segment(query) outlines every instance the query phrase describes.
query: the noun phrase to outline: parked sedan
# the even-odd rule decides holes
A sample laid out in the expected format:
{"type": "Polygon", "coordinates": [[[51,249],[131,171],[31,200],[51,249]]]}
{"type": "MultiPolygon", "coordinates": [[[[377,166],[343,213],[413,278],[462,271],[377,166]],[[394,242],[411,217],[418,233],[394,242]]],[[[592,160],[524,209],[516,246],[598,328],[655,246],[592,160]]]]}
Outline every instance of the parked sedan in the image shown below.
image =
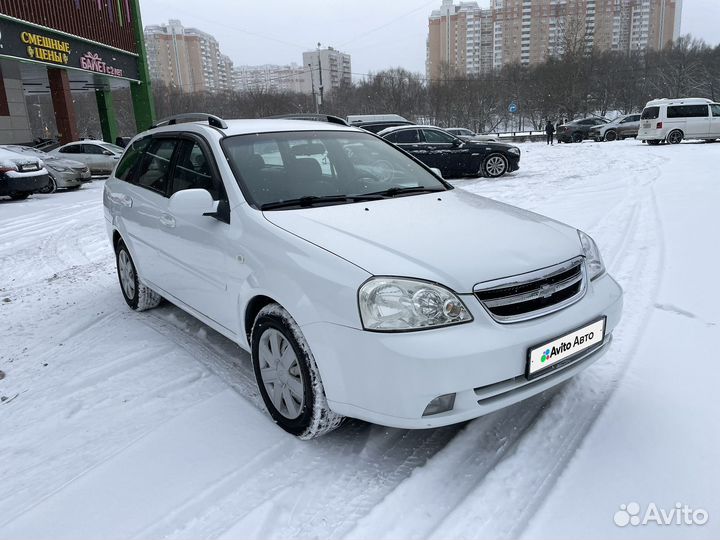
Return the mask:
{"type": "Polygon", "coordinates": [[[444,178],[475,177],[483,175],[488,177],[495,178],[519,169],[520,151],[518,147],[503,143],[463,140],[437,127],[413,125],[388,128],[377,134],[395,144],[418,159],[431,168],[439,169],[444,178]]]}
{"type": "Polygon", "coordinates": [[[59,157],[63,157],[82,162],[89,167],[92,176],[103,177],[109,176],[118,161],[122,156],[124,149],[116,145],[99,140],[83,140],[63,145],[48,153],[59,157]]]}
{"type": "Polygon", "coordinates": [[[468,129],[464,128],[448,128],[444,130],[464,140],[486,141],[493,142],[498,139],[493,135],[485,134],[479,134],[468,129]]]}
{"type": "Polygon", "coordinates": [[[78,189],[83,183],[91,181],[91,176],[89,168],[82,162],[57,157],[32,147],[17,145],[6,145],[1,148],[21,154],[29,155],[42,159],[48,172],[49,178],[47,186],[39,191],[42,193],[53,193],[59,188],[64,188],[70,190],[78,189]]]}
{"type": "Polygon", "coordinates": [[[25,199],[31,194],[39,191],[48,184],[48,174],[41,159],[31,156],[27,156],[0,148],[0,196],[9,196],[15,200],[25,199]]]}
{"type": "Polygon", "coordinates": [[[609,123],[607,119],[600,117],[591,117],[583,119],[574,120],[558,126],[556,134],[557,141],[566,143],[573,142],[581,142],[589,137],[589,132],[591,128],[609,123]]]}
{"type": "Polygon", "coordinates": [[[609,141],[622,140],[629,137],[636,137],[639,131],[640,119],[641,114],[632,114],[618,117],[607,124],[599,125],[594,127],[589,130],[588,137],[593,139],[598,142],[603,141],[609,141]]]}

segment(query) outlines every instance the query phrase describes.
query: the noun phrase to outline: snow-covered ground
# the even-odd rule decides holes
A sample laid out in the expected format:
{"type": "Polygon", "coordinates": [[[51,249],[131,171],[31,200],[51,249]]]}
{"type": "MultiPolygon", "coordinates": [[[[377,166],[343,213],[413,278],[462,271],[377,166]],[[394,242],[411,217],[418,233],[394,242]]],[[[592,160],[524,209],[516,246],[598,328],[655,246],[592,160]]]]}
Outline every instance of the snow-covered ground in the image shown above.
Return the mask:
{"type": "Polygon", "coordinates": [[[249,358],[232,343],[169,304],[141,315],[128,310],[120,294],[102,217],[100,181],[75,192],[33,197],[23,202],[0,201],[0,368],[6,375],[0,382],[0,538],[425,538],[561,537],[566,538],[717,538],[720,534],[720,395],[719,391],[720,295],[717,288],[720,143],[651,147],[632,141],[549,146],[524,143],[520,172],[496,181],[480,179],[455,182],[459,187],[539,212],[582,228],[597,239],[609,269],[625,289],[625,311],[610,352],[598,363],[556,391],[463,425],[427,431],[394,430],[353,421],[329,436],[303,443],[279,430],[264,413],[254,383],[249,358]],[[651,503],[668,513],[679,503],[710,516],[705,525],[615,525],[613,517],[621,506],[639,502],[641,518],[651,503]]]}

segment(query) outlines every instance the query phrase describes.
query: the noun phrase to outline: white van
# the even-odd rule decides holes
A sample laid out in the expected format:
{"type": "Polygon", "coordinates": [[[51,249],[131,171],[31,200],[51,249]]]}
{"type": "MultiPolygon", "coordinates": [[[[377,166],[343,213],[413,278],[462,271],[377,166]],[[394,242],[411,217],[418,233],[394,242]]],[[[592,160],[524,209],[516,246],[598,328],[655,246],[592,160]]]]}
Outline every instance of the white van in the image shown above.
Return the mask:
{"type": "Polygon", "coordinates": [[[700,98],[679,98],[677,99],[660,99],[649,101],[642,112],[638,139],[643,140],[652,145],[665,141],[671,144],[678,144],[684,139],[698,139],[713,140],[720,137],[720,105],[708,99],[700,98]]]}

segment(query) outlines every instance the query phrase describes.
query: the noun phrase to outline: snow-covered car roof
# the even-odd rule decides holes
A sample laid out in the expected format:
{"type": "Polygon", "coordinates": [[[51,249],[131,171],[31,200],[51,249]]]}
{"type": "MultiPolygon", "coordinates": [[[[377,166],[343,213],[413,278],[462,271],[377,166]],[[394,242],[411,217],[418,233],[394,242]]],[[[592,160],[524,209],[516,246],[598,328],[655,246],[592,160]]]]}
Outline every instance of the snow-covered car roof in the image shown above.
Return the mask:
{"type": "Polygon", "coordinates": [[[393,126],[385,129],[377,133],[379,136],[383,136],[392,132],[405,129],[435,129],[443,131],[447,131],[445,129],[437,126],[429,125],[423,125],[411,124],[409,125],[393,126]]]}

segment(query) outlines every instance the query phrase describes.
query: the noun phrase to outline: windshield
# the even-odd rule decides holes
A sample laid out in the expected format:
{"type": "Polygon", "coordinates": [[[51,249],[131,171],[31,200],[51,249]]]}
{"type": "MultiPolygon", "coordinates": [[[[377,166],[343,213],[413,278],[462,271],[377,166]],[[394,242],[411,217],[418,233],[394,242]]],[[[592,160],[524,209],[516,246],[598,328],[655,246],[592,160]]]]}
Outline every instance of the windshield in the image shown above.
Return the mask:
{"type": "Polygon", "coordinates": [[[124,153],[124,149],[121,147],[111,143],[104,143],[100,145],[100,146],[115,153],[119,153],[120,154],[124,153]]]}
{"type": "Polygon", "coordinates": [[[305,132],[286,132],[231,136],[222,140],[225,154],[249,202],[260,208],[300,199],[325,204],[340,204],[390,196],[417,194],[426,191],[452,189],[420,165],[390,144],[369,134],[338,131],[309,131],[305,132]]]}

